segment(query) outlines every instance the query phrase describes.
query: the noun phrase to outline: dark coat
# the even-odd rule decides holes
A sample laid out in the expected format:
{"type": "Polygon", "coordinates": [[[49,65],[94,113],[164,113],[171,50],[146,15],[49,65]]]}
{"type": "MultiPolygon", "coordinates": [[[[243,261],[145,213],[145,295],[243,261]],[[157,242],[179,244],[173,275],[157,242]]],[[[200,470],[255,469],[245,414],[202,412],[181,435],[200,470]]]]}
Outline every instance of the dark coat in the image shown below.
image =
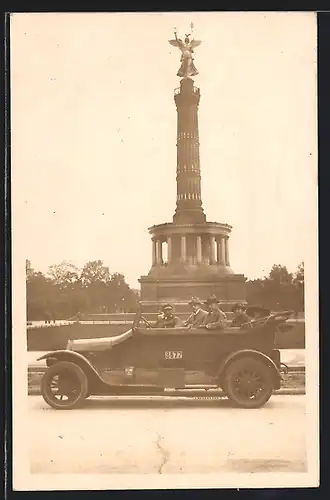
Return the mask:
{"type": "Polygon", "coordinates": [[[171,316],[165,317],[158,319],[155,326],[157,327],[155,328],[172,328],[177,327],[180,321],[178,317],[173,315],[171,316]]]}
{"type": "Polygon", "coordinates": [[[251,320],[251,319],[247,314],[243,313],[238,316],[234,317],[233,321],[231,322],[230,327],[240,327],[245,324],[250,322],[251,320]]]}

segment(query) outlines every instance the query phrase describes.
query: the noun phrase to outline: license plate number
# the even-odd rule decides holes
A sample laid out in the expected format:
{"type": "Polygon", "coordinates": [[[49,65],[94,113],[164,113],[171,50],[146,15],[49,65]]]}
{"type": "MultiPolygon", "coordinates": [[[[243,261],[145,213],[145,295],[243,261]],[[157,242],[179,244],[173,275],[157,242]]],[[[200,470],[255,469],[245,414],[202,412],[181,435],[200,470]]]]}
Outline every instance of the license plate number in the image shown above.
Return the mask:
{"type": "Polygon", "coordinates": [[[164,355],[165,357],[165,359],[182,359],[183,357],[183,351],[165,351],[164,355]]]}

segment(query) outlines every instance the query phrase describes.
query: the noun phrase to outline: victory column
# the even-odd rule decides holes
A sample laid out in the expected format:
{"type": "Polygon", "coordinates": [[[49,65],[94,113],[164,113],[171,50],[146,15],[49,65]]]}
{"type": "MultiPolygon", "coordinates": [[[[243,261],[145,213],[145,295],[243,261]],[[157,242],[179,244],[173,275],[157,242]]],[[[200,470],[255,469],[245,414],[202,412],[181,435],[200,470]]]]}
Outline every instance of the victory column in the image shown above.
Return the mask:
{"type": "Polygon", "coordinates": [[[174,90],[174,97],[177,113],[177,162],[176,175],[177,187],[176,208],[172,221],[148,228],[152,238],[152,266],[147,276],[142,276],[139,280],[141,287],[141,304],[144,312],[156,312],[163,303],[171,302],[179,313],[186,311],[190,297],[195,296],[205,299],[211,294],[216,294],[223,310],[230,310],[233,303],[245,301],[245,277],[241,274],[235,274],[230,266],[228,242],[232,227],[228,224],[216,222],[208,222],[202,206],[198,119],[198,107],[200,100],[200,90],[191,78],[199,74],[194,62],[194,49],[200,45],[201,41],[192,39],[191,34],[186,34],[184,41],[178,37],[175,30],[175,38],[168,42],[181,51],[181,65],[176,75],[181,78],[180,87],[174,90]],[[163,246],[167,247],[167,259],[164,258],[163,246]]]}

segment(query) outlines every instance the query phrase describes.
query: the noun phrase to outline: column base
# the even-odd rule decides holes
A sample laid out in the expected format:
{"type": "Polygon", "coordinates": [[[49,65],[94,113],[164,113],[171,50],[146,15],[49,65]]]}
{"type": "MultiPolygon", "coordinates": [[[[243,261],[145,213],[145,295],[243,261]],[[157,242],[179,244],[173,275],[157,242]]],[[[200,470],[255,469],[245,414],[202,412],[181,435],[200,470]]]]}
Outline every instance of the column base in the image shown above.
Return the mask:
{"type": "Polygon", "coordinates": [[[224,278],[195,280],[187,279],[176,279],[158,280],[148,276],[142,276],[139,280],[141,287],[141,303],[143,312],[157,312],[163,303],[169,302],[173,304],[179,312],[189,312],[190,309],[188,303],[192,296],[198,296],[203,302],[211,295],[215,294],[221,304],[222,309],[229,312],[235,302],[246,302],[246,288],[245,284],[246,278],[242,275],[235,274],[224,278]]]}

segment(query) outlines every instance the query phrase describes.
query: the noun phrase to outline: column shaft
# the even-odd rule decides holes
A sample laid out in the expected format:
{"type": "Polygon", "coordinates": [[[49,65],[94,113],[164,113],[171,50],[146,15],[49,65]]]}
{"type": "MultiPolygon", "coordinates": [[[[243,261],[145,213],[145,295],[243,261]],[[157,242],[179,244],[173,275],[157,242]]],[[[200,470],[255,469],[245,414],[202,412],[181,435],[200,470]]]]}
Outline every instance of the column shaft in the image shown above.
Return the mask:
{"type": "Polygon", "coordinates": [[[157,264],[162,264],[162,244],[160,239],[156,240],[156,260],[157,264]]]}
{"type": "Polygon", "coordinates": [[[220,253],[220,258],[219,263],[222,265],[226,264],[225,263],[225,238],[221,236],[219,245],[220,253]]]}
{"type": "Polygon", "coordinates": [[[167,238],[167,259],[168,263],[170,263],[172,259],[172,239],[169,235],[167,238]]]}
{"type": "Polygon", "coordinates": [[[214,264],[216,262],[215,253],[215,236],[211,235],[210,238],[210,264],[214,264]]]}
{"type": "Polygon", "coordinates": [[[154,239],[152,239],[152,265],[154,266],[157,262],[156,245],[156,240],[154,239]]]}
{"type": "Polygon", "coordinates": [[[228,242],[228,238],[226,238],[225,241],[225,262],[226,266],[229,266],[230,265],[229,260],[229,253],[228,242]]]}
{"type": "Polygon", "coordinates": [[[220,245],[220,241],[218,240],[216,240],[216,256],[217,264],[220,264],[220,250],[221,252],[220,245]]]}
{"type": "Polygon", "coordinates": [[[197,263],[201,263],[202,261],[202,241],[201,236],[197,236],[197,263]]]}
{"type": "Polygon", "coordinates": [[[181,237],[181,260],[184,264],[185,263],[187,258],[186,245],[186,237],[187,236],[183,235],[181,237]]]}

